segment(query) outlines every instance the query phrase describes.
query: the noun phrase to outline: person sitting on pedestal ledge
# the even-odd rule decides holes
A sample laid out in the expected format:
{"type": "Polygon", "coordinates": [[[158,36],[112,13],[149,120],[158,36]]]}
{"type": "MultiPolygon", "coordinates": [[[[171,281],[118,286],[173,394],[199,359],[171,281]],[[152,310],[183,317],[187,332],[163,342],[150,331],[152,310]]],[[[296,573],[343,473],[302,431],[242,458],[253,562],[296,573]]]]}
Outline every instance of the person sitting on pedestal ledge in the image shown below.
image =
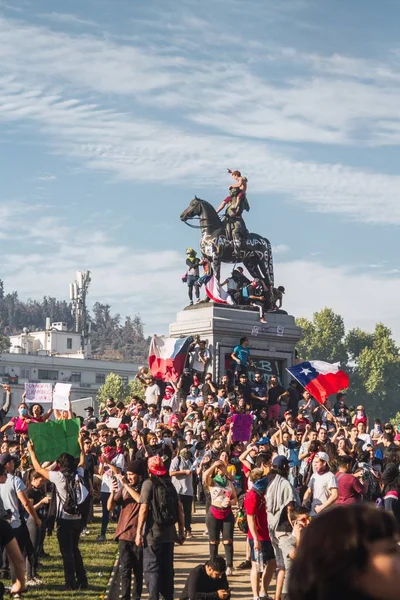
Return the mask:
{"type": "Polygon", "coordinates": [[[259,279],[255,279],[248,285],[247,285],[240,290],[239,304],[248,304],[257,307],[259,311],[261,323],[267,324],[267,319],[266,321],[264,312],[265,300],[265,292],[261,283],[259,279]]]}

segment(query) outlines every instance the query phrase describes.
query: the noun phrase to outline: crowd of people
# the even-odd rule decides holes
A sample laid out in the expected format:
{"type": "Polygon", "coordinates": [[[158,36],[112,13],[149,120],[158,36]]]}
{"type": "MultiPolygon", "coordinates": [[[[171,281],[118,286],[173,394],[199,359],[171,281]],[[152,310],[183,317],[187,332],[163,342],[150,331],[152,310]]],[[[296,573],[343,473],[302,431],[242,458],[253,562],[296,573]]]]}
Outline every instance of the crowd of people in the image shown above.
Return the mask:
{"type": "MultiPolygon", "coordinates": [[[[210,560],[192,570],[181,595],[182,600],[222,600],[230,598],[229,578],[238,570],[248,570],[254,600],[266,599],[272,578],[276,578],[275,599],[386,598],[365,592],[370,583],[356,579],[346,583],[349,595],[340,595],[337,565],[326,566],[328,558],[344,565],[327,547],[326,540],[336,549],[345,548],[344,556],[351,556],[343,537],[354,529],[353,544],[390,540],[400,528],[400,434],[391,423],[384,424],[368,415],[363,406],[349,407],[344,392],[321,405],[294,379],[284,388],[280,372],[267,375],[254,369],[247,337],[241,339],[231,353],[232,368],[216,382],[208,369],[211,358],[206,341],[196,338],[189,352],[187,365],[177,382],[158,382],[144,366],[136,375],[144,391],[125,404],[109,397],[98,418],[88,406],[79,437],[81,453],[79,458],[64,454],[53,464],[40,464],[21,420],[49,418],[40,406],[20,404],[19,417],[2,426],[5,437],[0,446],[0,538],[4,551],[3,576],[10,568],[14,598],[29,586],[41,585],[39,561],[44,557],[45,537],[52,528],[56,528],[67,589],[86,589],[88,582],[79,547],[79,537],[88,535],[96,498],[101,502],[101,528],[96,541],[106,542],[110,518],[118,520],[114,538],[118,541],[122,600],[130,600],[132,582],[135,600],[140,600],[145,582],[150,600],[174,600],[174,545],[193,537],[192,505],[205,505],[204,536],[208,539],[210,560]],[[235,541],[246,536],[246,561],[235,564],[235,541]],[[376,531],[362,539],[361,523],[371,517],[376,531]],[[310,568],[310,551],[321,556],[321,573],[310,568]],[[118,419],[118,429],[110,428],[110,419],[118,419]],[[336,534],[335,521],[341,542],[331,543],[336,534]],[[321,533],[322,524],[331,535],[321,533]]],[[[0,414],[3,424],[9,406],[5,404],[0,414]]],[[[57,418],[69,418],[69,411],[57,418]]]]}
{"type": "MultiPolygon", "coordinates": [[[[243,267],[237,266],[232,271],[230,275],[221,284],[222,288],[226,286],[226,290],[231,298],[233,304],[244,306],[255,306],[259,311],[261,323],[267,323],[265,316],[265,310],[272,311],[268,298],[270,293],[268,289],[261,279],[250,280],[245,276],[243,267]]],[[[196,304],[200,303],[200,290],[203,285],[207,284],[213,274],[209,263],[206,258],[198,259],[197,252],[192,248],[187,248],[186,253],[186,271],[181,280],[187,284],[189,301],[189,305],[193,305],[193,291],[195,295],[196,304]],[[203,268],[204,273],[200,276],[200,267],[203,268]]],[[[286,289],[282,286],[272,288],[272,309],[278,311],[282,314],[288,314],[282,310],[283,298],[286,289]]],[[[207,303],[210,299],[206,296],[205,300],[207,303]]]]}

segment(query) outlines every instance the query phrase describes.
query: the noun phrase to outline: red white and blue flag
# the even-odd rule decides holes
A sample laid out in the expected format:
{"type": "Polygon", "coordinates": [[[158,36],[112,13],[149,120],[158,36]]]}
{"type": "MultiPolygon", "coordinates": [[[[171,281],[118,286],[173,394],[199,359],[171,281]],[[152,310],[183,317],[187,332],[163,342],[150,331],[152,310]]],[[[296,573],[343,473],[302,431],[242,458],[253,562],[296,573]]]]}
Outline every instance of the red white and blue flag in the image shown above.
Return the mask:
{"type": "Polygon", "coordinates": [[[231,305],[235,304],[229,293],[223,289],[221,285],[214,275],[212,276],[205,286],[205,290],[207,295],[213,302],[231,305]]]}
{"type": "Polygon", "coordinates": [[[292,366],[286,370],[321,404],[326,401],[327,397],[349,387],[349,378],[347,374],[339,368],[339,363],[332,364],[322,361],[308,361],[292,366]]]}
{"type": "Polygon", "coordinates": [[[192,336],[185,338],[175,338],[163,337],[154,335],[151,340],[148,360],[150,369],[153,376],[157,379],[176,382],[179,378],[185,366],[187,356],[189,347],[193,340],[192,336]]]}

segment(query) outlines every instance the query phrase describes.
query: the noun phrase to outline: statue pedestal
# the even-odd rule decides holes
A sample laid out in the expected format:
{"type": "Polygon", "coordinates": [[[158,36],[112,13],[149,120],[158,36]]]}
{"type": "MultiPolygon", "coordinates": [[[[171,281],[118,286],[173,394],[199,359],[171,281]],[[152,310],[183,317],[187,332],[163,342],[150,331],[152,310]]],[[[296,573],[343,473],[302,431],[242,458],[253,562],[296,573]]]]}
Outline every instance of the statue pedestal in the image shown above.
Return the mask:
{"type": "MultiPolygon", "coordinates": [[[[203,339],[207,340],[211,358],[207,370],[213,374],[213,378],[216,382],[231,366],[232,361],[230,357],[234,347],[239,344],[240,337],[248,337],[252,360],[255,364],[255,370],[262,372],[266,380],[273,374],[277,374],[283,385],[287,386],[291,378],[286,368],[295,363],[295,345],[301,337],[301,328],[295,325],[294,316],[272,313],[266,313],[267,325],[259,323],[259,314],[257,310],[232,307],[215,304],[210,302],[189,307],[178,313],[176,322],[171,324],[169,328],[169,336],[174,337],[184,337],[198,334],[203,339]]],[[[253,372],[248,375],[252,379],[253,372]]]]}

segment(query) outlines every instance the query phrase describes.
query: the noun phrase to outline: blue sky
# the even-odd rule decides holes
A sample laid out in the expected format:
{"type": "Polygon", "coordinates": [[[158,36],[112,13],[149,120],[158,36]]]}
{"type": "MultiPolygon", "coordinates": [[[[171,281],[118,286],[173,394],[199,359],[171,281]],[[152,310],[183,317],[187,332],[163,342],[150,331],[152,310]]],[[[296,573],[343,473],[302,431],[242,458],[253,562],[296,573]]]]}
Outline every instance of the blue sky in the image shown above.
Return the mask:
{"type": "Polygon", "coordinates": [[[344,315],[347,327],[360,326],[371,330],[380,319],[400,335],[398,233],[400,218],[400,181],[398,161],[400,137],[400,46],[398,42],[399,3],[395,0],[377,3],[373,0],[207,0],[108,1],[0,0],[0,251],[3,258],[0,273],[8,290],[17,289],[22,297],[66,296],[76,268],[93,270],[90,300],[108,302],[123,315],[141,313],[148,333],[162,333],[186,300],[186,289],[179,280],[184,272],[184,248],[197,245],[197,233],[179,222],[179,215],[195,193],[218,206],[229,184],[226,167],[241,169],[249,179],[249,229],[269,238],[275,250],[276,283],[286,287],[286,307],[293,315],[308,316],[327,305],[344,315]]]}

